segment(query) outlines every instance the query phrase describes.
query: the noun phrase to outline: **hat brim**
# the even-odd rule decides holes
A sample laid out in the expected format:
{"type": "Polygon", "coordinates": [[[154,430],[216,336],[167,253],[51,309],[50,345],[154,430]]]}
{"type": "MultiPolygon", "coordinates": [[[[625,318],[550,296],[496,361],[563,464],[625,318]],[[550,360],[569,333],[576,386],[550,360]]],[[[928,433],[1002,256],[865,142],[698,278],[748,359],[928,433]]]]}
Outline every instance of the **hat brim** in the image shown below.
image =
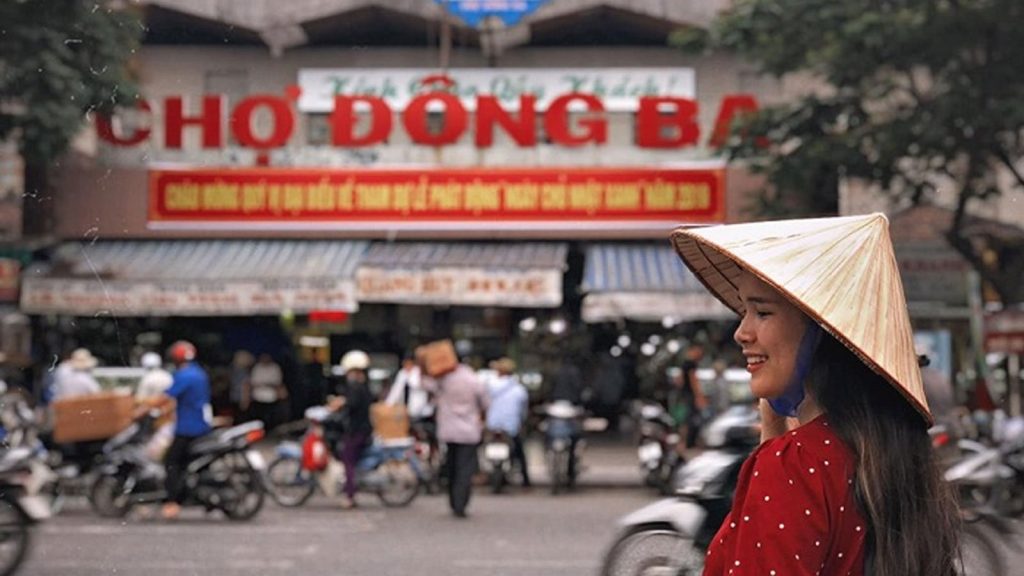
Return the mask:
{"type": "Polygon", "coordinates": [[[773,288],[857,356],[863,363],[890,383],[924,419],[929,426],[934,425],[934,420],[928,408],[906,390],[896,377],[881,366],[865,351],[853,343],[838,329],[812,307],[756,267],[751,265],[725,248],[716,245],[694,233],[695,229],[679,228],[671,234],[671,241],[684,263],[711,293],[739,316],[743,314],[744,308],[737,284],[738,279],[744,272],[749,273],[773,288]]]}

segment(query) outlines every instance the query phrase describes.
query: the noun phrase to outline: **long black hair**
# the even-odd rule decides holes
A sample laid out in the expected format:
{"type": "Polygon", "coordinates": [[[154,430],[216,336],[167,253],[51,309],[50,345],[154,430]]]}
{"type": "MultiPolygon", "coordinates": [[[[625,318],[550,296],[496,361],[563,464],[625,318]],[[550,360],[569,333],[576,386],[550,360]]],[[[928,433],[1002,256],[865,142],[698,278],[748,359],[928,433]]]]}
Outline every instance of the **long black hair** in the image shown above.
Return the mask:
{"type": "Polygon", "coordinates": [[[959,558],[959,515],[954,495],[944,480],[922,417],[890,383],[874,372],[851,351],[829,334],[824,334],[816,353],[808,387],[811,394],[826,414],[832,428],[853,452],[856,460],[856,497],[869,526],[866,542],[866,572],[875,576],[954,576],[959,558]]]}

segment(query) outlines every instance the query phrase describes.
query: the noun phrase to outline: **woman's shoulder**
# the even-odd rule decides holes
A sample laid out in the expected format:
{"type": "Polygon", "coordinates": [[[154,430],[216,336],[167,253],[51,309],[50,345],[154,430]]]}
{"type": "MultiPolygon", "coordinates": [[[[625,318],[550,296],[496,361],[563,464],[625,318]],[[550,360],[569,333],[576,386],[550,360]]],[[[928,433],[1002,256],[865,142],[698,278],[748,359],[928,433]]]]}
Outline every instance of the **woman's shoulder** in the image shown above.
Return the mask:
{"type": "Polygon", "coordinates": [[[816,475],[824,482],[831,484],[845,483],[854,474],[854,460],[852,452],[832,429],[826,418],[823,416],[762,444],[755,454],[754,473],[759,475],[768,472],[767,477],[783,480],[791,479],[794,474],[803,477],[812,477],[816,475]]]}

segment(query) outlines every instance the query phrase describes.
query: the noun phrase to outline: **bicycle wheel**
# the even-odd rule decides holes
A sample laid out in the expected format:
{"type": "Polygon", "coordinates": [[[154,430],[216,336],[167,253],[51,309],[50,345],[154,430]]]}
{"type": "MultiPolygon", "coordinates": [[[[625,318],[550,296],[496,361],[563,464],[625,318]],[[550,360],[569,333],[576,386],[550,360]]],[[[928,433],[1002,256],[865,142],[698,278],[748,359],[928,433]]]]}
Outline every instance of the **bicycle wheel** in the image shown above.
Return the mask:
{"type": "Polygon", "coordinates": [[[314,493],[316,484],[312,472],[303,468],[300,460],[294,458],[280,457],[271,463],[267,470],[267,478],[269,482],[271,495],[275,502],[282,506],[289,507],[295,507],[303,505],[314,493]]]}

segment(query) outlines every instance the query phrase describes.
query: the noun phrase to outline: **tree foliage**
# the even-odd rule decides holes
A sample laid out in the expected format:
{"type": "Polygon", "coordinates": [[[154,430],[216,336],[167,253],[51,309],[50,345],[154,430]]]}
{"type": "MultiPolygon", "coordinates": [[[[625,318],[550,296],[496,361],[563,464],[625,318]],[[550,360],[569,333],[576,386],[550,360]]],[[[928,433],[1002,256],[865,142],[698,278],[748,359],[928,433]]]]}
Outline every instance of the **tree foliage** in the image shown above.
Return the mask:
{"type": "Polygon", "coordinates": [[[956,187],[957,207],[948,239],[1000,293],[1006,303],[1024,301],[1020,272],[1024,259],[1024,249],[1002,250],[1000,263],[983,257],[984,246],[964,234],[967,205],[1010,190],[1018,194],[1024,182],[1019,160],[1024,156],[1024,75],[1020,74],[1024,40],[1019,28],[1024,19],[1024,1],[1012,0],[735,0],[731,9],[720,16],[709,30],[679,34],[675,41],[689,49],[729,50],[773,76],[807,75],[821,84],[821,88],[796,100],[762,110],[735,128],[725,150],[732,159],[743,159],[766,176],[772,188],[763,205],[802,209],[805,213],[827,211],[842,178],[874,184],[898,200],[930,201],[939,187],[956,187]]]}
{"type": "Polygon", "coordinates": [[[137,96],[137,87],[129,71],[129,63],[137,48],[143,29],[136,10],[121,7],[123,3],[104,0],[3,0],[0,4],[0,139],[15,137],[27,164],[44,164],[63,154],[90,112],[111,112],[114,107],[134,101],[137,96]]]}

